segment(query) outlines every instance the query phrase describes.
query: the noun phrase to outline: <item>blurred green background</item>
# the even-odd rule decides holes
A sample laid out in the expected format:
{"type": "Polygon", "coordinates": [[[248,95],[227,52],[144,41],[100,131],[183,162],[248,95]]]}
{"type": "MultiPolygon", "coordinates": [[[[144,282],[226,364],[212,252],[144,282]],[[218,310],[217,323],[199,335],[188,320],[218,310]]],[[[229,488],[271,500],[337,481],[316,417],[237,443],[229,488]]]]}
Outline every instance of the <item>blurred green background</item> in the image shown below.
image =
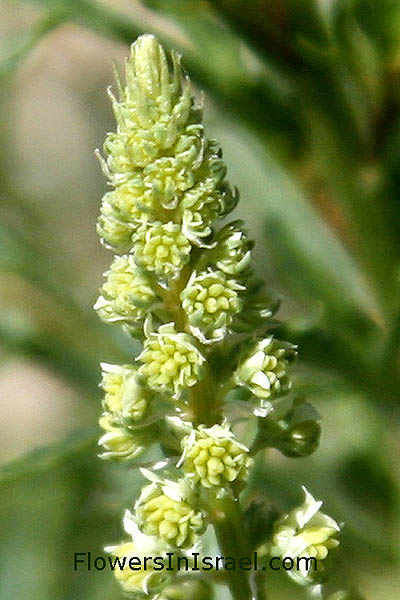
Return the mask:
{"type": "MultiPolygon", "coordinates": [[[[399,345],[400,341],[399,260],[400,133],[400,2],[396,0],[150,0],[2,0],[0,7],[0,393],[2,401],[0,431],[0,598],[7,600],[116,600],[122,596],[110,573],[72,572],[72,552],[102,553],[103,545],[121,540],[121,516],[142,483],[132,466],[104,464],[96,458],[97,420],[100,408],[98,361],[127,361],[134,350],[118,329],[102,325],[91,308],[110,255],[99,246],[94,225],[105,183],[93,152],[114,125],[105,87],[113,81],[112,62],[121,70],[131,42],[142,32],[156,33],[164,44],[179,50],[197,88],[205,90],[207,132],[222,143],[231,182],[239,187],[242,200],[234,215],[245,218],[256,244],[257,270],[282,297],[282,335],[299,343],[300,352],[295,371],[296,385],[320,411],[324,423],[320,449],[310,458],[292,460],[272,451],[258,460],[249,497],[268,498],[284,509],[301,503],[300,484],[305,484],[345,528],[332,573],[332,589],[355,587],[368,599],[397,600],[400,587],[399,345]]],[[[280,574],[269,576],[269,600],[306,598],[305,593],[280,574]]]]}

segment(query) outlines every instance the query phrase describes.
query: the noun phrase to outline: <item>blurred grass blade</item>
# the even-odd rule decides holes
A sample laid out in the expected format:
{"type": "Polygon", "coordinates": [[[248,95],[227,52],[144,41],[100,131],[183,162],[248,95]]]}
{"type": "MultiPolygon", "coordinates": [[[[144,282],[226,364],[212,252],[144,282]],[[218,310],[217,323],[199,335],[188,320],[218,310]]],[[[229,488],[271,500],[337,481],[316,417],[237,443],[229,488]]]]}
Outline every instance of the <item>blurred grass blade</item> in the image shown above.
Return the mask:
{"type": "Polygon", "coordinates": [[[11,354],[17,353],[30,358],[48,367],[57,374],[84,389],[93,397],[99,378],[99,374],[97,362],[93,360],[83,352],[76,351],[62,342],[56,334],[50,335],[45,332],[30,327],[31,323],[19,311],[14,310],[12,315],[2,310],[0,321],[0,344],[11,354]]]}
{"type": "Polygon", "coordinates": [[[292,260],[296,256],[296,264],[286,273],[287,277],[307,287],[309,294],[318,298],[338,314],[342,314],[349,311],[357,313],[361,311],[373,319],[377,313],[376,301],[350,254],[317,213],[294,181],[278,164],[256,136],[244,128],[221,117],[212,125],[212,132],[223,145],[227,164],[235,175],[234,182],[242,192],[243,204],[247,204],[253,212],[252,222],[258,226],[265,224],[265,213],[268,224],[268,236],[267,241],[278,256],[287,256],[292,260]]]}
{"type": "Polygon", "coordinates": [[[12,484],[22,479],[45,472],[60,463],[67,460],[70,461],[75,457],[89,453],[95,454],[98,434],[97,428],[91,428],[89,429],[76,431],[70,434],[62,441],[47,445],[38,447],[28,453],[5,464],[0,467],[0,487],[12,484]]]}
{"type": "MultiPolygon", "coordinates": [[[[10,349],[29,356],[45,364],[74,383],[94,392],[98,378],[99,348],[107,348],[108,360],[120,359],[120,341],[122,334],[106,327],[93,312],[90,306],[81,306],[72,295],[70,289],[62,275],[62,265],[55,265],[55,257],[47,254],[45,250],[30,241],[28,237],[4,225],[0,225],[0,273],[13,273],[33,287],[29,303],[24,295],[11,306],[3,306],[0,321],[0,340],[10,349]]],[[[135,348],[132,344],[129,351],[134,352],[135,348]]]]}
{"type": "Polygon", "coordinates": [[[44,36],[63,22],[64,16],[58,13],[52,13],[31,30],[18,37],[14,37],[12,41],[7,44],[8,48],[4,55],[0,55],[0,80],[12,74],[29,53],[40,41],[44,36]]]}
{"type": "Polygon", "coordinates": [[[112,10],[101,4],[87,0],[20,0],[20,2],[27,4],[35,4],[41,7],[57,14],[64,20],[74,21],[80,25],[96,31],[104,35],[115,37],[127,43],[132,42],[136,36],[140,34],[140,31],[134,23],[127,22],[125,18],[116,11],[112,10]]]}

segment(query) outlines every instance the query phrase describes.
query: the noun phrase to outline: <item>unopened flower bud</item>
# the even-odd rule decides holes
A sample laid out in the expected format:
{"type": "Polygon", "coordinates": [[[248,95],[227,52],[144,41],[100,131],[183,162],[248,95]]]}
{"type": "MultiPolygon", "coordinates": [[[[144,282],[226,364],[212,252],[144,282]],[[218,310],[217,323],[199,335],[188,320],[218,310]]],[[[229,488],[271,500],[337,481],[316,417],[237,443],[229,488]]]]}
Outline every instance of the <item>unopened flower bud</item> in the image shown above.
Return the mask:
{"type": "Polygon", "coordinates": [[[115,209],[110,199],[110,195],[106,194],[103,199],[97,225],[97,232],[100,237],[103,244],[107,247],[117,252],[128,252],[133,246],[132,238],[135,228],[134,223],[125,221],[115,209]]]}
{"type": "Polygon", "coordinates": [[[200,247],[207,247],[208,243],[204,240],[211,235],[212,231],[211,226],[215,219],[223,216],[232,210],[237,201],[237,197],[231,189],[226,185],[216,190],[214,184],[206,180],[205,182],[201,181],[185,193],[182,201],[177,209],[177,214],[181,221],[182,225],[182,230],[186,236],[194,244],[200,247]]]}
{"type": "Polygon", "coordinates": [[[238,195],[224,180],[226,169],[223,161],[220,147],[214,141],[207,141],[207,147],[204,160],[199,170],[200,180],[191,188],[185,192],[177,208],[177,217],[182,224],[182,229],[184,233],[193,244],[202,247],[208,244],[203,240],[212,234],[212,224],[214,220],[227,214],[234,208],[238,201],[238,195]]]}
{"type": "Polygon", "coordinates": [[[149,220],[151,214],[155,207],[140,177],[127,182],[117,186],[115,190],[106,194],[108,200],[121,219],[132,224],[135,227],[149,220]]]}
{"type": "Polygon", "coordinates": [[[253,242],[249,241],[243,228],[243,221],[237,220],[223,227],[216,237],[216,247],[212,254],[212,258],[216,258],[216,266],[227,275],[236,276],[243,273],[248,268],[251,257],[251,249],[253,246],[253,242]]]}
{"type": "Polygon", "coordinates": [[[155,571],[153,561],[144,562],[146,556],[154,556],[166,557],[165,553],[166,549],[160,540],[153,536],[148,536],[141,532],[137,525],[133,516],[130,511],[126,511],[124,519],[124,530],[131,536],[130,540],[118,545],[106,547],[105,550],[114,556],[118,560],[115,564],[113,571],[115,577],[125,592],[134,593],[136,598],[149,598],[148,594],[153,593],[159,590],[161,585],[167,580],[169,575],[165,570],[159,571],[155,571]],[[129,561],[135,556],[134,569],[130,568],[129,561]]]}
{"type": "Polygon", "coordinates": [[[287,393],[291,385],[287,372],[289,363],[296,355],[297,347],[289,343],[276,340],[272,335],[258,343],[249,356],[240,363],[235,375],[235,382],[239,385],[245,385],[258,397],[262,399],[272,398],[287,393]]]}
{"type": "Polygon", "coordinates": [[[138,456],[144,451],[145,447],[137,433],[132,431],[125,427],[114,425],[113,418],[109,413],[104,413],[99,421],[100,426],[107,432],[99,439],[98,444],[103,448],[103,452],[99,455],[101,459],[124,460],[130,460],[138,456]]]}

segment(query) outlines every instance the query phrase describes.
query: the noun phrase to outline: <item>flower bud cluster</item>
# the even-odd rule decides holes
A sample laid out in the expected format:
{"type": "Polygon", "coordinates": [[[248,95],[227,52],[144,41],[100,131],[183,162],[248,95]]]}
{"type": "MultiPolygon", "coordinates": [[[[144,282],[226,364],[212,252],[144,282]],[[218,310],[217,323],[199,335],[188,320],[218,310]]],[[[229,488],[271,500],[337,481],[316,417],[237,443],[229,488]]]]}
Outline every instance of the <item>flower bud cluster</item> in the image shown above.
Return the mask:
{"type": "Polygon", "coordinates": [[[141,257],[152,270],[164,268],[163,273],[169,276],[178,271],[187,259],[191,243],[202,246],[202,239],[210,234],[213,220],[229,211],[235,205],[235,195],[224,180],[226,171],[218,144],[205,138],[202,123],[202,108],[194,101],[189,80],[183,73],[178,53],[171,52],[170,63],[162,47],[153,36],[147,35],[137,40],[126,63],[126,86],[119,85],[119,98],[110,93],[117,125],[117,132],[108,134],[104,146],[103,169],[115,190],[104,197],[98,229],[103,242],[109,247],[119,252],[132,248],[138,242],[141,246],[141,257]],[[154,222],[150,230],[142,226],[149,221],[154,222]],[[157,253],[158,246],[165,249],[157,253]]]}

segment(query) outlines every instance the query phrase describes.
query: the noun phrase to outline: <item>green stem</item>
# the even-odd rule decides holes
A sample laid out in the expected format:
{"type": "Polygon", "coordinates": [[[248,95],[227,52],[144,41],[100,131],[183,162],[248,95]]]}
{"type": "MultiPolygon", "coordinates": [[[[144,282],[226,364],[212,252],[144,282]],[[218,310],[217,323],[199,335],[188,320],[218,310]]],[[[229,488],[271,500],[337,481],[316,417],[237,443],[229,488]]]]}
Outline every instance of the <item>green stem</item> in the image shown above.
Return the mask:
{"type": "MultiPolygon", "coordinates": [[[[243,516],[241,510],[239,501],[234,499],[233,494],[226,494],[220,499],[215,492],[209,492],[208,512],[215,529],[221,555],[225,557],[232,557],[235,561],[235,569],[225,571],[226,578],[233,600],[253,600],[255,597],[251,589],[248,576],[249,572],[238,567],[239,561],[241,557],[249,557],[251,560],[251,555],[247,533],[243,525],[243,516]]],[[[263,600],[261,596],[257,600],[263,600]]]]}
{"type": "Polygon", "coordinates": [[[259,572],[255,573],[254,581],[255,585],[255,592],[254,594],[255,600],[268,600],[268,599],[265,587],[265,580],[263,572],[259,572]]]}

